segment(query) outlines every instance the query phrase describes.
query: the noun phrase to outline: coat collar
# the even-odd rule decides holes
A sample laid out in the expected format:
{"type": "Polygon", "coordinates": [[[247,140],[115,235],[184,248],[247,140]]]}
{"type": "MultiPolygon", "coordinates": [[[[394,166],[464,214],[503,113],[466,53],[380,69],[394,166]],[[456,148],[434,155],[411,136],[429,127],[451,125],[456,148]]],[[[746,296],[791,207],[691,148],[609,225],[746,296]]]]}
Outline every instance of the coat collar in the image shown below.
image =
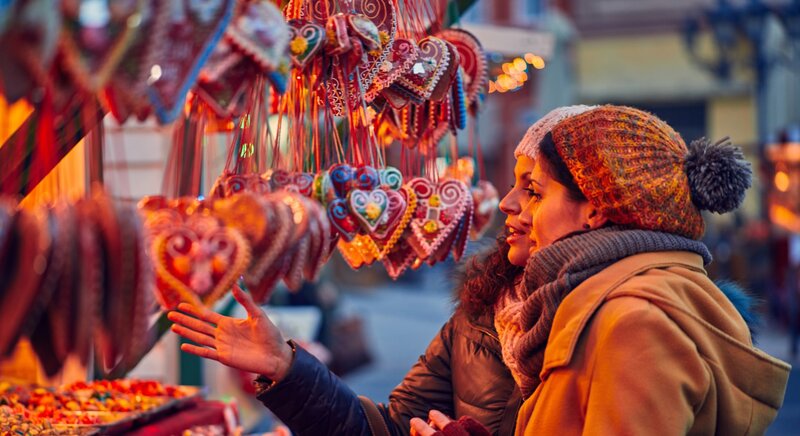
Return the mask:
{"type": "Polygon", "coordinates": [[[550,370],[570,363],[580,336],[591,318],[611,292],[632,277],[651,269],[680,266],[705,274],[702,257],[696,253],[681,251],[668,251],[666,252],[651,252],[634,255],[618,261],[586,280],[570,292],[561,303],[555,316],[546,351],[541,375],[543,379],[550,370]]]}

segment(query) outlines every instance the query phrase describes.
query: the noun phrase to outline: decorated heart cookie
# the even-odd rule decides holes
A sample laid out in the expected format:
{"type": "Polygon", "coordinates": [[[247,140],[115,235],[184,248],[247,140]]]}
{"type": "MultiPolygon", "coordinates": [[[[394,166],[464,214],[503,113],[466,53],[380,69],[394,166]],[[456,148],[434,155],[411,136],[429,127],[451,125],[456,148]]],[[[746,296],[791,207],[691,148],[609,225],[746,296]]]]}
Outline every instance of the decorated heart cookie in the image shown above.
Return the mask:
{"type": "Polygon", "coordinates": [[[67,0],[62,2],[63,18],[65,22],[63,29],[64,34],[60,41],[64,56],[64,65],[79,85],[87,92],[94,93],[100,90],[108,81],[125,54],[135,34],[141,28],[143,9],[147,6],[145,0],[136,0],[108,1],[93,1],[94,14],[82,13],[86,6],[83,2],[76,0],[67,0]]]}
{"type": "Polygon", "coordinates": [[[479,102],[479,98],[485,91],[488,81],[488,61],[479,41],[470,33],[462,29],[449,28],[443,30],[437,35],[455,46],[459,55],[459,62],[464,72],[465,76],[464,83],[467,102],[471,107],[475,106],[479,102]]]}
{"type": "Polygon", "coordinates": [[[349,208],[353,217],[361,224],[362,228],[365,232],[370,234],[374,233],[377,228],[386,218],[389,201],[386,191],[380,189],[369,191],[364,191],[360,189],[355,189],[350,192],[348,199],[349,208]]]}
{"type": "Polygon", "coordinates": [[[408,185],[418,197],[418,205],[411,223],[412,234],[409,239],[409,243],[421,259],[426,259],[438,249],[457,228],[466,209],[467,201],[472,200],[465,185],[458,181],[450,179],[441,180],[436,186],[426,178],[415,178],[410,181],[408,185]]]}
{"type": "Polygon", "coordinates": [[[153,243],[153,251],[158,282],[159,299],[165,309],[172,310],[181,302],[209,306],[225,294],[250,264],[250,249],[246,239],[237,231],[229,227],[192,225],[188,223],[183,226],[177,227],[157,237],[153,243]]]}
{"type": "Polygon", "coordinates": [[[168,14],[167,25],[153,30],[158,52],[154,57],[154,64],[150,72],[148,93],[160,122],[164,124],[174,121],[183,109],[186,96],[196,81],[202,66],[220,39],[231,18],[235,0],[186,1],[170,2],[171,7],[164,9],[162,13],[168,14]]]}
{"type": "Polygon", "coordinates": [[[451,58],[451,54],[446,42],[436,37],[429,36],[419,42],[419,55],[409,71],[401,76],[396,83],[403,89],[417,97],[421,100],[428,100],[445,74],[448,72],[452,62],[451,58]]]}
{"type": "Polygon", "coordinates": [[[373,101],[381,92],[392,84],[402,75],[407,73],[413,66],[419,55],[419,50],[416,44],[413,40],[405,39],[396,39],[394,42],[386,60],[378,66],[378,71],[375,78],[366,93],[365,98],[367,102],[373,101]]]}
{"type": "Polygon", "coordinates": [[[250,57],[265,71],[274,71],[278,69],[284,56],[290,37],[290,30],[281,12],[273,2],[267,1],[254,1],[243,4],[241,12],[233,21],[226,32],[227,37],[238,47],[250,57]]]}
{"type": "Polygon", "coordinates": [[[326,39],[326,35],[324,27],[306,20],[291,20],[288,22],[289,28],[289,55],[292,60],[293,65],[302,70],[311,62],[322,49],[326,39]]]}

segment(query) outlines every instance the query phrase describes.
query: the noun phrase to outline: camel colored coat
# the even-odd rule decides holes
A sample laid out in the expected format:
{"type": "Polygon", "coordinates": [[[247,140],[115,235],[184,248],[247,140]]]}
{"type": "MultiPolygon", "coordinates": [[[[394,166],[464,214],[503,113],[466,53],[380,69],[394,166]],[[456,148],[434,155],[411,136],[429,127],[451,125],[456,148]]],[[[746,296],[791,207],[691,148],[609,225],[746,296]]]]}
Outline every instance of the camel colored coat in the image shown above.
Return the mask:
{"type": "Polygon", "coordinates": [[[700,255],[678,251],[640,254],[623,259],[583,282],[564,299],[556,313],[545,354],[540,386],[524,403],[519,413],[516,434],[521,435],[713,435],[762,435],[782,404],[790,369],[789,365],[753,347],[748,327],[732,303],[707,276],[700,255]]]}

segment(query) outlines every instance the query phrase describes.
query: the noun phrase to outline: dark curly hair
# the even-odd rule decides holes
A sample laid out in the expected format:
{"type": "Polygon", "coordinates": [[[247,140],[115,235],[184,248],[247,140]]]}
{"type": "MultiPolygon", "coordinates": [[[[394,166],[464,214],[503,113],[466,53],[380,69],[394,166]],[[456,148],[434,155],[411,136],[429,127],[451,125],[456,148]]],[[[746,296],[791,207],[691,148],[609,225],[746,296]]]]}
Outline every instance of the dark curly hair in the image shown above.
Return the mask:
{"type": "Polygon", "coordinates": [[[515,285],[525,267],[516,266],[510,263],[508,259],[509,246],[506,242],[506,235],[504,234],[497,238],[496,246],[472,257],[465,265],[457,280],[459,293],[457,297],[459,301],[459,306],[473,320],[488,312],[493,315],[494,305],[498,298],[508,289],[515,285]]]}

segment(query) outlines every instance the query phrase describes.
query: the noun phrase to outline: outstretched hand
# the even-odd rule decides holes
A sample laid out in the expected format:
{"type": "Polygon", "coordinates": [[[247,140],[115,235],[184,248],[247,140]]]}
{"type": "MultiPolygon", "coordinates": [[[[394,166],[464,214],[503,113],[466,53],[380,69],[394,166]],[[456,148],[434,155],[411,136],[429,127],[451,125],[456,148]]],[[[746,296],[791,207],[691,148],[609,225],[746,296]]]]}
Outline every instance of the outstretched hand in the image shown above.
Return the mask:
{"type": "Polygon", "coordinates": [[[248,293],[241,290],[238,286],[234,286],[233,295],[236,301],[243,306],[247,313],[247,318],[239,319],[221,315],[207,308],[181,303],[178,307],[178,311],[171,311],[167,318],[174,323],[171,330],[196,344],[185,343],[180,346],[182,351],[219,362],[233,368],[262,375],[274,381],[281,381],[288,372],[292,358],[292,350],[290,345],[286,343],[279,330],[269,319],[248,293]]]}

